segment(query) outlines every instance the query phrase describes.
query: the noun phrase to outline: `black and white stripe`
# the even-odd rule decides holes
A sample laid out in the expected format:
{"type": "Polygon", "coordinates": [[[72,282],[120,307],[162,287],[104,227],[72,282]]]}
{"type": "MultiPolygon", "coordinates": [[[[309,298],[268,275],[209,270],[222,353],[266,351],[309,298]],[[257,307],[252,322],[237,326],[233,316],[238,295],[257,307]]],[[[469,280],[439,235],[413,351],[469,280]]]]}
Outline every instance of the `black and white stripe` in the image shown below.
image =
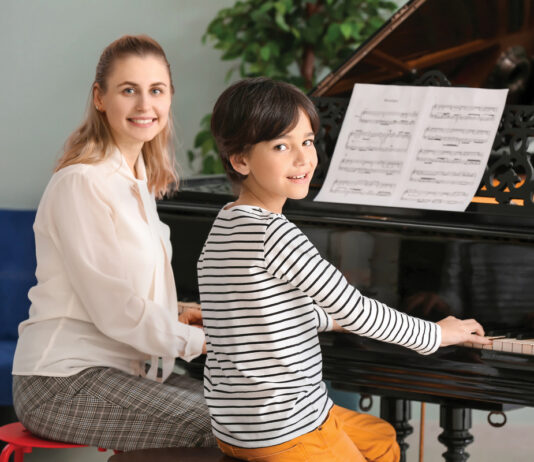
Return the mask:
{"type": "Polygon", "coordinates": [[[215,436],[228,444],[249,448],[269,446],[282,443],[313,430],[323,422],[332,404],[322,381],[322,362],[317,332],[331,328],[331,317],[348,330],[383,341],[400,344],[425,354],[435,351],[440,345],[440,330],[436,324],[420,320],[394,310],[379,302],[362,296],[357,289],[350,285],[339,271],[320,256],[315,248],[300,230],[283,216],[250,206],[240,206],[219,212],[198,263],[199,286],[208,350],[205,372],[205,396],[210,410],[215,436]]]}

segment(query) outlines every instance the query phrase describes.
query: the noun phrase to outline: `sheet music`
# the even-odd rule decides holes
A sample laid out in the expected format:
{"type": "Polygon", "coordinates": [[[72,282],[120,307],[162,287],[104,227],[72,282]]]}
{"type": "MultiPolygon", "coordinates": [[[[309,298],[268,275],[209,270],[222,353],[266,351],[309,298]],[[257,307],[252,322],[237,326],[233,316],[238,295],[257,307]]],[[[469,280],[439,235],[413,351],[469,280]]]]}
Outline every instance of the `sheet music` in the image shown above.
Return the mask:
{"type": "Polygon", "coordinates": [[[465,210],[476,191],[483,175],[506,100],[507,90],[356,84],[353,91],[324,184],[315,200],[319,201],[461,211],[465,210]]]}

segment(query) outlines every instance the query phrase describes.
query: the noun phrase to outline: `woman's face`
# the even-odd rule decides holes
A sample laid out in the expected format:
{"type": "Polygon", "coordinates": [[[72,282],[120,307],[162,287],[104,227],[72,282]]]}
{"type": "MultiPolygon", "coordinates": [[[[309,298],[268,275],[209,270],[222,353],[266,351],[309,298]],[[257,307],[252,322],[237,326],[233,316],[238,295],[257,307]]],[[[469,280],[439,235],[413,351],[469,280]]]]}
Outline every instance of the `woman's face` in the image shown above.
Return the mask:
{"type": "Polygon", "coordinates": [[[152,55],[142,57],[136,56],[130,56],[116,60],[107,79],[107,88],[104,93],[97,85],[94,91],[94,102],[97,109],[105,113],[115,142],[122,151],[132,151],[139,153],[144,143],[150,141],[166,127],[169,115],[172,93],[169,73],[166,64],[162,58],[152,55]]]}

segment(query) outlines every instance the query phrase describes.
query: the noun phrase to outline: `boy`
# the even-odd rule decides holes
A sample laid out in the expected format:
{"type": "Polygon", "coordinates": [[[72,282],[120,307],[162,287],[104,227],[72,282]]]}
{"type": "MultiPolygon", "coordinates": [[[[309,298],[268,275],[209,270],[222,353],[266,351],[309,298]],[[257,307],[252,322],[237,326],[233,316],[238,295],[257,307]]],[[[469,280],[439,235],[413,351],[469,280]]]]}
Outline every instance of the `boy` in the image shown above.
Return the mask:
{"type": "Polygon", "coordinates": [[[198,261],[199,286],[208,351],[205,369],[205,395],[210,411],[214,433],[224,453],[245,460],[276,462],[295,461],[399,461],[399,451],[393,428],[381,419],[334,406],[322,381],[322,364],[317,332],[332,324],[330,317],[348,331],[408,347],[424,354],[430,354],[440,346],[461,342],[487,343],[481,326],[474,320],[463,321],[450,317],[436,324],[408,316],[362,295],[348,283],[339,271],[322,258],[301,231],[281,214],[286,198],[305,198],[318,159],[313,142],[320,124],[313,103],[292,85],[263,78],[242,80],[228,88],[218,99],[212,117],[212,129],[224,166],[231,180],[240,186],[239,199],[220,210],[198,261]]]}

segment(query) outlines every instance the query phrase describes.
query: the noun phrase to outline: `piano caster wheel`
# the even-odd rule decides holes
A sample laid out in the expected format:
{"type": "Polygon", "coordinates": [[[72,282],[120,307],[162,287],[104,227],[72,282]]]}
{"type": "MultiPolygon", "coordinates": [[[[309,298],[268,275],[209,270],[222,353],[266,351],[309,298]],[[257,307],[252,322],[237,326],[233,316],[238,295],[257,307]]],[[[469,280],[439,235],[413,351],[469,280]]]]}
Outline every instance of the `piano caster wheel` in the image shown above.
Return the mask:
{"type": "Polygon", "coordinates": [[[373,403],[373,399],[371,395],[362,394],[360,398],[358,406],[363,412],[368,412],[371,410],[373,403]]]}
{"type": "Polygon", "coordinates": [[[488,415],[487,420],[489,424],[493,427],[499,428],[504,426],[507,422],[507,418],[505,413],[500,411],[491,411],[488,415]],[[493,419],[491,418],[496,416],[500,416],[503,420],[500,422],[492,420],[493,419]]]}
{"type": "Polygon", "coordinates": [[[471,417],[472,413],[472,409],[442,405],[440,407],[440,425],[444,431],[438,436],[438,440],[447,447],[447,451],[443,455],[446,462],[466,462],[470,455],[465,451],[466,446],[472,443],[474,438],[469,432],[471,425],[471,417]]]}

